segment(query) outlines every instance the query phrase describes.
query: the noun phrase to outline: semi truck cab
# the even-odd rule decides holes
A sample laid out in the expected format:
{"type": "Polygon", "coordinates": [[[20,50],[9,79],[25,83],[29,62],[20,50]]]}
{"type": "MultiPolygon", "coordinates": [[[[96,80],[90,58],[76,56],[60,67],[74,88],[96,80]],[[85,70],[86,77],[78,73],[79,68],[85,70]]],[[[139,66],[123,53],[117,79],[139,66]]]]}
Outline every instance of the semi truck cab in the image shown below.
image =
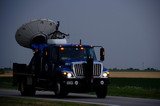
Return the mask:
{"type": "MultiPolygon", "coordinates": [[[[86,92],[95,91],[97,95],[97,97],[105,97],[107,93],[107,87],[109,83],[109,74],[108,70],[104,67],[102,61],[98,61],[95,54],[94,50],[94,46],[84,45],[64,44],[66,45],[56,45],[52,44],[54,45],[49,45],[44,49],[43,53],[40,53],[41,51],[36,50],[32,59],[29,65],[30,69],[36,76],[36,83],[34,86],[38,87],[37,88],[54,90],[56,95],[59,96],[64,96],[68,94],[70,92],[86,92]]],[[[101,48],[101,51],[103,51],[103,48],[101,48]]],[[[102,54],[104,53],[99,53],[102,54]]]]}

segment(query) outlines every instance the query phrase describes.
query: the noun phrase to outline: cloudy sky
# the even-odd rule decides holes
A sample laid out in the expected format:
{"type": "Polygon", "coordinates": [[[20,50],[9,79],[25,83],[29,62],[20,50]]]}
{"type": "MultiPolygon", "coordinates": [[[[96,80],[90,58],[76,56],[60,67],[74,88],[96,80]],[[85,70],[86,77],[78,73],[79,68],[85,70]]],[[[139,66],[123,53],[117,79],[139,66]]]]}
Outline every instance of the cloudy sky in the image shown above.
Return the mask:
{"type": "Polygon", "coordinates": [[[11,67],[13,62],[24,63],[28,64],[32,56],[32,50],[22,47],[18,45],[15,39],[15,33],[18,28],[23,24],[35,19],[41,19],[47,18],[56,21],[60,21],[61,24],[60,29],[62,32],[69,33],[70,37],[68,41],[72,43],[78,43],[80,38],[84,44],[98,45],[102,45],[106,50],[106,60],[104,61],[104,65],[109,68],[139,68],[141,69],[151,67],[160,69],[160,5],[160,0],[0,0],[0,54],[0,67],[11,67]]]}

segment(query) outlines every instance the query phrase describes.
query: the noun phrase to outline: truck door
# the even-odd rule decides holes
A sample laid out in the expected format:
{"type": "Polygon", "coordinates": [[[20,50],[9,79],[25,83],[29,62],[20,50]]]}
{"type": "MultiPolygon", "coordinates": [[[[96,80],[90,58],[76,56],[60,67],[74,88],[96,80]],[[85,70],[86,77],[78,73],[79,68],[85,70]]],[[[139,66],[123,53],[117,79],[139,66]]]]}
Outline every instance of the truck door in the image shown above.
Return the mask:
{"type": "Polygon", "coordinates": [[[47,49],[45,49],[42,54],[39,60],[40,62],[39,67],[40,69],[37,75],[37,81],[39,86],[43,88],[47,87],[49,77],[48,76],[48,72],[49,68],[48,63],[48,56],[47,52],[48,54],[47,49]]]}
{"type": "Polygon", "coordinates": [[[48,70],[47,74],[48,72],[48,77],[52,78],[52,79],[56,77],[54,77],[57,65],[58,61],[57,63],[58,54],[57,56],[57,51],[56,47],[50,47],[47,52],[46,54],[47,58],[46,65],[47,63],[46,67],[47,66],[46,68],[48,69],[47,72],[48,70]]]}
{"type": "Polygon", "coordinates": [[[46,51],[45,49],[42,57],[42,61],[41,65],[42,69],[40,72],[39,81],[41,85],[41,86],[48,87],[54,83],[55,74],[55,70],[57,66],[57,55],[56,48],[49,48],[51,47],[47,48],[46,51]]]}

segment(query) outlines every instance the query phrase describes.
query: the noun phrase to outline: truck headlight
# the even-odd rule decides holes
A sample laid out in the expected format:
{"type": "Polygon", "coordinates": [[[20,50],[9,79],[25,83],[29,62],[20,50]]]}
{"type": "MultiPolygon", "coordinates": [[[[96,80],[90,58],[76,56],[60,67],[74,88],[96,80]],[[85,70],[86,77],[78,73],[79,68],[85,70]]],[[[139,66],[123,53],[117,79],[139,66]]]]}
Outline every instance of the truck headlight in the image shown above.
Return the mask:
{"type": "Polygon", "coordinates": [[[71,72],[63,72],[63,75],[67,77],[68,78],[74,78],[73,73],[71,72]]]}
{"type": "Polygon", "coordinates": [[[72,76],[72,74],[71,73],[67,73],[67,78],[71,78],[72,76]]]}
{"type": "Polygon", "coordinates": [[[109,77],[109,72],[103,72],[102,77],[107,78],[105,77],[109,77]]]}

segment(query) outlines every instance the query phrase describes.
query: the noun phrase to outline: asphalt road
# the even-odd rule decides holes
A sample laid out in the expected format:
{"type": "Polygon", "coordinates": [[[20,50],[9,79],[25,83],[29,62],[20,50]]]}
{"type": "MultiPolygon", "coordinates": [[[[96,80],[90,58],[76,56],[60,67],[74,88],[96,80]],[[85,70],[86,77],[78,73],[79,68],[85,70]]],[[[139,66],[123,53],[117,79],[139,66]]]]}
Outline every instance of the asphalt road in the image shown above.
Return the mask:
{"type": "Polygon", "coordinates": [[[61,101],[72,102],[85,103],[94,104],[110,106],[160,106],[160,100],[150,99],[135,98],[123,97],[112,96],[108,96],[104,99],[97,99],[95,95],[81,94],[77,94],[73,93],[69,94],[66,98],[58,99],[55,97],[53,92],[39,92],[41,91],[36,92],[36,96],[34,97],[24,97],[20,96],[20,93],[16,90],[12,90],[0,89],[0,96],[15,97],[29,98],[36,99],[41,99],[53,101],[61,101]]]}

